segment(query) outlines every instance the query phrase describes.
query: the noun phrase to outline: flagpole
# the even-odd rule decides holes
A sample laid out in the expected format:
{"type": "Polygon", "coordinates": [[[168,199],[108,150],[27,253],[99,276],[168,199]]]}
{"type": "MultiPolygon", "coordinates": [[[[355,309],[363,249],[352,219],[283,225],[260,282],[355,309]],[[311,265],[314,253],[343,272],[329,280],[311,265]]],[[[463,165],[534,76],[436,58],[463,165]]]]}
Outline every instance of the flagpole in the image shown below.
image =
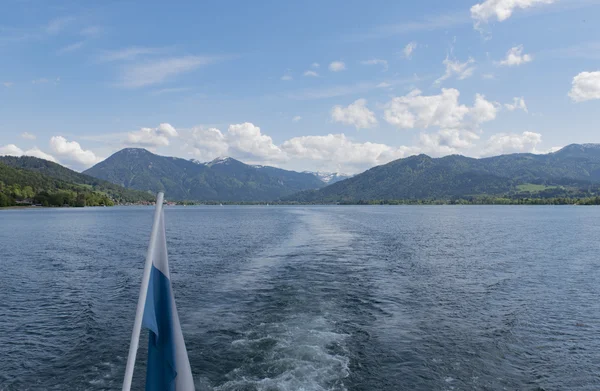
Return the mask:
{"type": "Polygon", "coordinates": [[[154,218],[146,259],[137,307],[135,319],[131,338],[129,351],[122,391],[130,391],[134,369],[135,361],[138,348],[143,316],[146,299],[155,247],[154,243],[157,237],[160,224],[159,220],[161,216],[164,194],[160,191],[157,196],[154,218]]]}

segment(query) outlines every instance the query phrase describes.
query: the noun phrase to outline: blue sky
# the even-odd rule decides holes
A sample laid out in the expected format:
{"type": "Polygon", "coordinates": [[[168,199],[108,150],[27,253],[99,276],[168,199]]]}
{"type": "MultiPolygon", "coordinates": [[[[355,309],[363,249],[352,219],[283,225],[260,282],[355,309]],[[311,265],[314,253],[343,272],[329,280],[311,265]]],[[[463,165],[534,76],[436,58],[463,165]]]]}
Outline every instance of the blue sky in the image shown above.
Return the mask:
{"type": "Polygon", "coordinates": [[[544,153],[571,143],[599,142],[597,113],[600,108],[600,0],[541,0],[377,1],[260,1],[182,2],[174,5],[163,2],[106,1],[98,2],[7,0],[0,7],[0,154],[31,155],[51,159],[81,171],[124,147],[144,147],[160,154],[207,161],[226,154],[250,163],[274,165],[290,169],[355,172],[417,153],[439,156],[456,153],[477,157],[516,152],[544,153]]]}

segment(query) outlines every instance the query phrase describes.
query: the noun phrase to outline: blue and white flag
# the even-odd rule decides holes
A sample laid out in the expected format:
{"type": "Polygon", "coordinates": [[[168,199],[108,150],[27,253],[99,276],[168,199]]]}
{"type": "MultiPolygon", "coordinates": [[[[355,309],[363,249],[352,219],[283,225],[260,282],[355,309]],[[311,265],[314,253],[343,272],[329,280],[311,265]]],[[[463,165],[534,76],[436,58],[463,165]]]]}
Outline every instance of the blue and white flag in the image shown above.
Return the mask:
{"type": "Polygon", "coordinates": [[[149,330],[148,361],[147,365],[146,386],[146,391],[191,391],[195,390],[192,374],[177,312],[170,279],[165,232],[164,213],[161,208],[158,218],[158,230],[154,242],[149,245],[154,247],[148,252],[152,255],[152,263],[142,321],[142,325],[149,330]]]}

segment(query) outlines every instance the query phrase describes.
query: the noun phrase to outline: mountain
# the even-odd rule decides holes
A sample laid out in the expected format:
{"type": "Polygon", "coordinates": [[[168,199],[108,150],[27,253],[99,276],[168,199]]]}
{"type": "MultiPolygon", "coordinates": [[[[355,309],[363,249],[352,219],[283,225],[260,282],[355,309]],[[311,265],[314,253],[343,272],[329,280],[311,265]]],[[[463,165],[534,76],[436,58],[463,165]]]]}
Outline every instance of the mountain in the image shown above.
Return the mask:
{"type": "Polygon", "coordinates": [[[128,188],[151,192],[164,191],[166,198],[173,200],[208,201],[271,201],[303,190],[320,188],[325,184],[313,175],[264,166],[251,166],[232,158],[219,158],[207,163],[172,157],[159,156],[141,148],[127,148],[118,152],[87,170],[84,173],[128,188]]]}
{"type": "Polygon", "coordinates": [[[313,175],[320,179],[322,182],[329,185],[349,178],[353,176],[351,175],[341,173],[323,172],[317,171],[319,172],[304,171],[304,173],[308,173],[313,175]]]}
{"type": "Polygon", "coordinates": [[[79,184],[70,183],[35,172],[13,167],[0,162],[0,207],[11,206],[21,204],[40,204],[46,206],[62,206],[66,204],[72,206],[95,206],[102,205],[106,206],[113,205],[113,201],[104,193],[91,190],[88,186],[79,184]]]}
{"type": "Polygon", "coordinates": [[[35,157],[24,156],[20,157],[6,156],[0,156],[0,162],[8,166],[41,174],[41,175],[58,180],[65,184],[85,186],[87,189],[105,194],[113,200],[119,203],[123,203],[145,201],[153,201],[155,196],[149,193],[128,189],[107,181],[73,171],[59,164],[35,157]]]}
{"type": "Polygon", "coordinates": [[[548,195],[553,194],[586,194],[598,191],[600,180],[600,144],[589,144],[579,145],[573,144],[553,153],[544,155],[526,154],[514,154],[478,159],[455,155],[438,158],[432,158],[426,155],[419,155],[397,160],[384,165],[375,167],[363,173],[315,191],[306,191],[284,199],[290,201],[313,202],[355,202],[361,200],[388,200],[431,199],[469,197],[485,195],[514,195],[531,196],[533,192],[544,192],[548,195]]]}

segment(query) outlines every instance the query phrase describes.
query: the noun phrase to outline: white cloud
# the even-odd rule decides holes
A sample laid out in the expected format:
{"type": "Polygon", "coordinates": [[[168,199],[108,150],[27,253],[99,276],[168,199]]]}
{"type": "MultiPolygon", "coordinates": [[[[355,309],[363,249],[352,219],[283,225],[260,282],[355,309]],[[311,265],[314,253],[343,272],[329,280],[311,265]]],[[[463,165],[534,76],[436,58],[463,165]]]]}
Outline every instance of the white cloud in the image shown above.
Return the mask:
{"type": "Polygon", "coordinates": [[[477,126],[485,122],[491,121],[495,119],[498,111],[498,105],[486,100],[484,96],[480,94],[476,94],[474,106],[469,109],[469,114],[475,126],[477,126]]]}
{"type": "Polygon", "coordinates": [[[170,143],[169,138],[177,137],[178,133],[174,127],[167,123],[162,123],[156,128],[141,128],[139,131],[129,132],[127,138],[126,143],[132,145],[136,145],[150,147],[168,146],[170,143]]]}
{"type": "Polygon", "coordinates": [[[486,74],[484,74],[482,75],[482,79],[489,80],[491,80],[495,79],[495,75],[490,73],[486,74]]]}
{"type": "Polygon", "coordinates": [[[470,65],[475,62],[473,58],[469,58],[466,62],[462,63],[457,60],[452,60],[447,56],[443,63],[446,67],[445,74],[435,81],[435,84],[439,84],[443,81],[450,78],[455,76],[460,80],[466,79],[472,75],[476,67],[470,65]]]}
{"type": "Polygon", "coordinates": [[[417,43],[413,41],[409,43],[404,47],[403,52],[405,58],[411,58],[412,56],[412,54],[417,47],[417,43]]]}
{"type": "Polygon", "coordinates": [[[513,103],[508,103],[503,106],[509,111],[522,110],[527,113],[528,113],[528,109],[526,105],[525,101],[523,97],[516,97],[514,98],[513,99],[513,103]]]}
{"type": "Polygon", "coordinates": [[[482,153],[483,156],[491,156],[510,153],[527,152],[536,153],[536,147],[542,140],[542,134],[531,132],[524,132],[521,134],[516,134],[500,133],[491,136],[484,147],[482,153]]]}
{"type": "Polygon", "coordinates": [[[23,154],[23,150],[18,147],[14,144],[10,144],[0,147],[0,156],[22,156],[23,154]]]}
{"type": "Polygon", "coordinates": [[[382,66],[384,71],[387,71],[388,69],[388,64],[387,60],[381,59],[371,59],[369,60],[361,61],[361,64],[366,65],[380,65],[382,66]]]}
{"type": "Polygon", "coordinates": [[[293,77],[289,75],[285,75],[280,78],[283,81],[288,81],[293,80],[293,77]]]}
{"type": "Polygon", "coordinates": [[[187,56],[183,57],[177,57],[158,60],[141,64],[126,66],[122,72],[120,85],[129,88],[137,88],[162,83],[180,74],[190,72],[195,70],[202,66],[217,62],[217,57],[202,56],[187,56]]]}
{"type": "Polygon", "coordinates": [[[50,80],[46,78],[41,78],[30,81],[33,84],[45,84],[49,82],[50,80]]]}
{"type": "Polygon", "coordinates": [[[20,148],[13,144],[9,144],[0,148],[0,156],[6,155],[7,156],[31,156],[43,159],[54,162],[58,162],[53,156],[46,153],[42,151],[37,147],[24,151],[20,148]]]}
{"type": "Polygon", "coordinates": [[[31,156],[46,160],[53,162],[58,163],[58,160],[54,157],[53,156],[42,151],[37,147],[35,147],[29,150],[28,150],[23,153],[24,156],[31,156]]]}
{"type": "Polygon", "coordinates": [[[479,136],[473,132],[465,130],[455,129],[443,129],[435,133],[421,133],[419,139],[421,152],[436,157],[445,155],[458,153],[462,150],[474,147],[474,142],[479,139],[479,136]]]}
{"type": "Polygon", "coordinates": [[[178,133],[175,128],[171,125],[167,123],[161,123],[157,129],[158,132],[168,137],[177,137],[178,133]]]}
{"type": "Polygon", "coordinates": [[[279,162],[287,160],[287,156],[280,148],[274,144],[272,138],[262,133],[260,128],[251,123],[246,122],[241,124],[231,124],[225,134],[218,129],[214,128],[205,129],[201,128],[196,128],[192,129],[190,140],[192,141],[183,148],[191,149],[191,153],[198,158],[207,161],[220,156],[230,156],[241,159],[246,162],[251,163],[279,162]]]}
{"type": "Polygon", "coordinates": [[[15,84],[12,82],[4,82],[2,83],[4,87],[9,88],[13,86],[15,84]]]}
{"type": "Polygon", "coordinates": [[[227,140],[230,148],[239,156],[243,158],[247,158],[253,161],[283,161],[287,159],[285,153],[277,146],[273,142],[272,137],[262,134],[260,128],[251,123],[246,123],[230,125],[228,129],[227,140]]]}
{"type": "Polygon", "coordinates": [[[319,76],[317,72],[310,70],[308,70],[304,72],[304,76],[317,77],[319,76]]]}
{"type": "Polygon", "coordinates": [[[204,129],[199,127],[192,129],[190,140],[192,153],[195,157],[201,160],[209,161],[217,157],[227,155],[229,148],[226,138],[219,129],[213,128],[204,129]]]}
{"type": "Polygon", "coordinates": [[[375,114],[366,107],[367,100],[363,99],[359,99],[346,107],[338,106],[340,105],[334,106],[331,112],[331,117],[334,122],[338,122],[354,126],[358,129],[365,129],[377,125],[377,119],[375,118],[375,114]]]}
{"type": "Polygon", "coordinates": [[[325,136],[305,136],[295,137],[286,141],[282,144],[281,149],[287,153],[290,158],[313,161],[330,167],[334,166],[339,167],[348,172],[354,173],[373,166],[386,163],[390,161],[416,153],[418,149],[402,146],[397,148],[382,144],[368,142],[364,143],[355,142],[349,139],[343,134],[329,134],[325,136]]]}
{"type": "Polygon", "coordinates": [[[375,86],[378,88],[387,88],[392,86],[393,85],[387,82],[381,82],[375,86]]]}
{"type": "Polygon", "coordinates": [[[315,62],[311,64],[311,67],[316,69],[320,67],[320,64],[315,62]]]}
{"type": "Polygon", "coordinates": [[[71,52],[76,51],[84,47],[85,43],[86,42],[81,41],[66,46],[62,48],[57,51],[57,54],[65,54],[71,52]]]}
{"type": "Polygon", "coordinates": [[[469,112],[469,108],[458,103],[460,92],[455,89],[443,89],[440,95],[423,96],[420,90],[415,90],[404,96],[393,98],[386,106],[384,113],[384,119],[389,123],[396,126],[401,129],[426,128],[433,126],[437,126],[441,128],[450,128],[459,127],[462,123],[465,117],[469,112]]]}
{"type": "Polygon", "coordinates": [[[31,140],[35,140],[36,138],[37,137],[33,134],[27,133],[29,132],[25,132],[21,134],[21,137],[25,139],[31,140]]]}
{"type": "Polygon", "coordinates": [[[504,66],[516,66],[524,64],[532,61],[533,57],[528,54],[523,54],[523,49],[524,51],[523,45],[519,45],[510,49],[507,53],[506,58],[498,63],[499,65],[504,66]]]}
{"type": "Polygon", "coordinates": [[[297,122],[301,120],[303,118],[300,116],[294,116],[292,119],[293,122],[297,122]]]}
{"type": "Polygon", "coordinates": [[[338,72],[346,69],[345,63],[340,61],[334,61],[329,64],[329,70],[333,72],[338,72]]]}
{"type": "Polygon", "coordinates": [[[537,5],[550,4],[554,3],[557,0],[485,0],[484,2],[476,4],[470,8],[471,16],[475,21],[477,27],[482,23],[487,22],[495,17],[500,22],[504,21],[510,17],[516,8],[524,9],[532,7],[537,5]]]}
{"type": "Polygon", "coordinates": [[[135,59],[141,56],[158,54],[163,52],[166,50],[162,48],[142,47],[131,47],[122,49],[110,51],[105,51],[98,59],[103,62],[122,61],[127,61],[135,59]]]}
{"type": "Polygon", "coordinates": [[[581,102],[596,99],[600,99],[600,70],[595,72],[582,72],[573,78],[571,91],[568,94],[571,99],[575,102],[581,102]]]}
{"type": "Polygon", "coordinates": [[[401,129],[409,129],[418,128],[422,129],[435,128],[440,129],[435,133],[421,133],[419,150],[434,156],[438,156],[455,153],[459,153],[461,149],[471,148],[475,146],[474,142],[479,139],[478,133],[480,125],[495,119],[500,105],[489,101],[481,94],[476,94],[473,106],[469,107],[459,103],[460,92],[455,89],[443,89],[439,95],[423,96],[420,90],[415,90],[404,96],[394,98],[386,104],[384,112],[384,119],[389,123],[401,129]]]}
{"type": "Polygon", "coordinates": [[[91,150],[84,150],[78,142],[74,141],[69,141],[65,138],[61,136],[53,136],[50,140],[50,146],[53,152],[65,160],[71,163],[78,168],[86,168],[103,160],[94,154],[91,150]]]}

